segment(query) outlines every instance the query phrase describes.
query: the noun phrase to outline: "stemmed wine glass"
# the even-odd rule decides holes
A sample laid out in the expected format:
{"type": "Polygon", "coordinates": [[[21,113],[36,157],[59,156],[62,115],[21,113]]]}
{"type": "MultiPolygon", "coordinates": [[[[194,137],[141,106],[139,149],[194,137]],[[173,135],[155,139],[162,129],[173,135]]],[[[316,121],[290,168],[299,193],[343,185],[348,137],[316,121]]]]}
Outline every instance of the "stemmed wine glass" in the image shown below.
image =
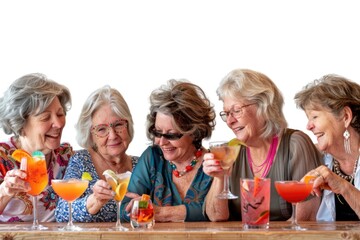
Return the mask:
{"type": "Polygon", "coordinates": [[[291,203],[292,205],[292,221],[290,226],[284,228],[284,229],[291,230],[305,230],[307,229],[302,227],[297,223],[296,214],[296,204],[304,200],[308,197],[312,190],[313,185],[313,181],[302,182],[298,181],[291,180],[289,181],[275,181],[275,187],[279,195],[287,201],[291,203]]]}
{"type": "Polygon", "coordinates": [[[33,223],[31,227],[25,229],[34,230],[43,230],[48,229],[47,227],[40,225],[38,220],[37,213],[37,196],[45,189],[48,184],[48,177],[45,156],[41,151],[33,151],[31,158],[22,157],[21,162],[20,169],[25,172],[26,172],[27,176],[25,181],[29,183],[31,188],[27,193],[32,196],[33,210],[33,223]]]}
{"type": "Polygon", "coordinates": [[[60,230],[69,231],[80,231],[83,229],[82,228],[73,224],[72,215],[72,202],[76,200],[78,198],[84,193],[88,186],[89,182],[88,180],[76,179],[71,178],[73,179],[66,179],[60,180],[54,179],[51,181],[51,185],[54,191],[62,198],[68,202],[69,210],[69,220],[66,226],[60,229],[60,230]]]}
{"type": "Polygon", "coordinates": [[[214,154],[214,158],[220,161],[221,167],[225,170],[224,179],[224,186],[223,190],[217,197],[221,199],[235,199],[239,197],[235,195],[230,191],[229,186],[229,170],[232,165],[235,161],[240,149],[240,145],[238,144],[231,144],[230,145],[228,141],[217,141],[213,142],[209,143],[210,152],[214,154]]]}

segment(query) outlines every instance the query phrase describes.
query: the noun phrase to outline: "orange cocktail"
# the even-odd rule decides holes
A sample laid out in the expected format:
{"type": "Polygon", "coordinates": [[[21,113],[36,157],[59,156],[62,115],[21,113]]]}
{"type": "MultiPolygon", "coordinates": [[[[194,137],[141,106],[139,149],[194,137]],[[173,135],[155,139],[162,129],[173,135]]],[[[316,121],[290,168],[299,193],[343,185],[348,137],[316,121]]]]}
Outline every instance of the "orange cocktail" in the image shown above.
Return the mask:
{"type": "Polygon", "coordinates": [[[27,193],[33,196],[37,196],[38,195],[45,189],[48,184],[48,176],[47,171],[46,162],[45,158],[34,156],[33,157],[27,160],[27,166],[26,170],[27,176],[25,180],[30,184],[31,190],[27,193]]]}
{"type": "Polygon", "coordinates": [[[239,196],[235,196],[230,190],[229,185],[229,170],[235,161],[237,156],[239,153],[240,149],[240,145],[238,144],[233,144],[233,141],[227,142],[229,141],[218,141],[214,142],[210,142],[209,145],[210,151],[214,156],[215,159],[219,160],[221,166],[224,170],[224,186],[223,191],[219,194],[217,196],[218,198],[223,199],[235,199],[239,196]]]}
{"type": "Polygon", "coordinates": [[[213,153],[215,158],[220,161],[220,164],[223,169],[227,170],[231,167],[234,162],[235,161],[240,149],[240,146],[232,146],[225,145],[221,146],[212,146],[210,149],[211,153],[213,153]]]}
{"type": "Polygon", "coordinates": [[[69,179],[67,180],[52,180],[52,186],[55,192],[62,198],[68,202],[72,202],[81,196],[85,191],[88,186],[88,182],[87,180],[69,179]]]}
{"type": "Polygon", "coordinates": [[[141,228],[152,229],[155,223],[154,218],[154,209],[151,199],[150,201],[150,196],[146,194],[143,194],[140,200],[134,200],[131,211],[130,216],[130,222],[131,226],[135,229],[141,228]]]}
{"type": "Polygon", "coordinates": [[[86,190],[88,186],[89,182],[88,180],[72,179],[70,179],[56,180],[55,179],[51,181],[52,189],[62,198],[68,202],[69,212],[69,219],[68,224],[63,228],[59,230],[72,231],[80,231],[83,229],[82,228],[74,225],[72,219],[72,202],[74,201],[82,195],[86,190]]]}

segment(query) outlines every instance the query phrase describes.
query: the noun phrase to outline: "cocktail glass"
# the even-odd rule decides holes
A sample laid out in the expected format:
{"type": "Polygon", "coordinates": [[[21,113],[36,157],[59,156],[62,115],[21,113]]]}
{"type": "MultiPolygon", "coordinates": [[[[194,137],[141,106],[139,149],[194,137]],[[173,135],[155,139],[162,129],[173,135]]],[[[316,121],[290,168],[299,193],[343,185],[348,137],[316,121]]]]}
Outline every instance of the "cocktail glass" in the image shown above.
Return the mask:
{"type": "Polygon", "coordinates": [[[59,230],[70,231],[80,231],[83,229],[82,228],[73,224],[72,215],[72,202],[74,201],[82,195],[88,187],[89,182],[88,180],[72,179],[74,178],[70,179],[56,180],[55,179],[51,181],[51,185],[54,191],[62,198],[68,202],[69,210],[69,219],[68,224],[59,230]]]}
{"type": "Polygon", "coordinates": [[[134,200],[130,214],[130,223],[133,229],[152,229],[155,223],[154,216],[154,210],[152,202],[150,199],[146,199],[148,200],[134,200]]]}
{"type": "Polygon", "coordinates": [[[271,178],[260,178],[256,177],[253,179],[240,179],[241,205],[242,221],[244,229],[269,229],[270,202],[270,194],[271,178]]]}
{"type": "Polygon", "coordinates": [[[45,156],[41,151],[36,151],[32,153],[32,158],[25,158],[25,157],[21,159],[21,164],[20,169],[28,174],[25,180],[30,184],[31,190],[27,192],[32,196],[33,210],[33,223],[31,227],[25,229],[32,230],[44,230],[49,228],[39,224],[37,213],[37,196],[45,189],[48,184],[48,177],[45,156]]]}
{"type": "Polygon", "coordinates": [[[275,187],[279,195],[284,199],[292,204],[292,221],[290,226],[288,227],[283,228],[285,229],[296,230],[306,230],[306,228],[302,228],[297,222],[296,215],[296,204],[304,200],[308,197],[312,190],[313,185],[313,181],[310,181],[306,183],[304,182],[296,181],[292,180],[290,181],[275,181],[275,187]]]}
{"type": "Polygon", "coordinates": [[[127,173],[117,174],[118,182],[115,189],[113,189],[115,192],[115,196],[114,198],[117,203],[117,220],[114,230],[119,231],[128,231],[129,229],[123,226],[122,227],[120,215],[121,203],[126,194],[128,185],[130,180],[131,174],[131,172],[125,172],[127,173]]]}
{"type": "Polygon", "coordinates": [[[229,170],[235,161],[240,149],[240,145],[233,145],[229,146],[228,141],[217,141],[215,142],[210,142],[209,144],[210,152],[214,154],[214,158],[220,161],[221,167],[225,170],[224,179],[224,185],[223,190],[217,197],[221,199],[235,199],[239,197],[235,195],[230,191],[229,186],[229,170]]]}

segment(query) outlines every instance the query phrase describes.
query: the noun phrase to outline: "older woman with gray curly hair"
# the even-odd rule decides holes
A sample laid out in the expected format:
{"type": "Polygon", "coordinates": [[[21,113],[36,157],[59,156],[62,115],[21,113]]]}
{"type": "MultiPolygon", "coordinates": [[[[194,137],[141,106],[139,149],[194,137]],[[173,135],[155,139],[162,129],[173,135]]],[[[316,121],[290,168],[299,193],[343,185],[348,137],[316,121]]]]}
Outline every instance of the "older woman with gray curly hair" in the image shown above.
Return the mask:
{"type": "MultiPolygon", "coordinates": [[[[217,92],[219,98],[223,103],[223,109],[220,113],[221,118],[233,132],[238,140],[244,143],[240,150],[237,158],[231,169],[230,188],[235,195],[240,196],[240,178],[271,178],[270,205],[270,221],[288,220],[292,214],[292,206],[279,196],[275,189],[274,180],[300,180],[308,170],[321,165],[321,155],[309,137],[301,131],[287,128],[287,123],[282,110],[284,102],[281,92],[269,77],[259,72],[248,69],[235,69],[226,75],[219,85],[217,92]]],[[[220,166],[219,162],[212,153],[207,153],[204,157],[204,172],[215,178],[206,200],[206,213],[212,221],[241,220],[242,203],[241,198],[229,199],[220,199],[216,196],[223,190],[225,170],[220,166]]],[[[297,209],[297,219],[304,220],[310,220],[315,219],[316,210],[319,205],[319,198],[310,198],[309,200],[299,203],[297,209]]]]}
{"type": "MultiPolygon", "coordinates": [[[[129,155],[126,152],[134,136],[134,124],[130,110],[124,98],[118,90],[106,85],[92,92],[85,102],[81,111],[76,127],[78,144],[84,148],[78,151],[71,157],[68,168],[63,179],[77,178],[81,178],[84,172],[87,172],[91,177],[88,187],[83,195],[72,203],[75,214],[73,216],[74,221],[81,222],[113,222],[117,220],[116,211],[117,205],[114,199],[114,193],[102,173],[106,170],[111,170],[117,174],[132,171],[137,161],[138,157],[129,155]]],[[[67,222],[69,215],[69,209],[66,201],[60,198],[56,210],[56,220],[59,222],[67,222]]]]}
{"type": "Polygon", "coordinates": [[[316,177],[313,187],[315,192],[318,196],[322,196],[322,201],[316,219],[319,221],[349,221],[351,220],[358,221],[360,217],[360,207],[359,203],[360,193],[360,126],[360,86],[359,84],[344,77],[334,74],[329,74],[306,85],[303,90],[299,91],[295,96],[296,105],[305,111],[308,121],[306,127],[317,137],[317,146],[319,150],[325,153],[324,158],[325,164],[311,171],[306,175],[311,175],[316,177]]]}
{"type": "Polygon", "coordinates": [[[24,180],[26,176],[24,172],[19,170],[19,162],[12,161],[10,157],[15,150],[21,149],[31,154],[33,151],[41,151],[45,154],[48,176],[49,174],[49,184],[40,194],[41,201],[37,201],[38,220],[42,222],[55,220],[54,211],[58,198],[50,185],[51,179],[62,179],[69,159],[73,152],[71,145],[67,143],[61,143],[62,132],[66,122],[66,114],[71,106],[71,96],[68,88],[47,78],[44,74],[35,73],[23,76],[12,83],[0,99],[0,126],[6,134],[13,135],[8,142],[0,142],[0,222],[29,221],[33,220],[32,212],[34,207],[29,194],[26,193],[30,188],[28,184],[24,180]]]}
{"type": "Polygon", "coordinates": [[[122,204],[122,217],[128,220],[127,212],[129,212],[132,204],[131,198],[136,198],[144,194],[148,194],[155,205],[155,221],[161,222],[182,221],[204,221],[208,219],[202,213],[203,202],[213,180],[203,172],[202,167],[203,154],[207,151],[202,145],[202,140],[210,138],[215,124],[215,113],[212,105],[200,87],[185,80],[169,80],[167,84],[153,91],[150,97],[150,112],[147,117],[147,137],[155,143],[146,149],[140,157],[132,175],[128,189],[128,193],[122,204]]]}

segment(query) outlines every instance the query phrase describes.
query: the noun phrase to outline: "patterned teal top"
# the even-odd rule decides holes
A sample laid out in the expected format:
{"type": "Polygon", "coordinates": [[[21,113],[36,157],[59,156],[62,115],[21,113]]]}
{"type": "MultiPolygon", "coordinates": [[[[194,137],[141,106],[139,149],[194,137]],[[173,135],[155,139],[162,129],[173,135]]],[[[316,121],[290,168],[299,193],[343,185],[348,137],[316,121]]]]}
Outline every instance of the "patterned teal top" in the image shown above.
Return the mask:
{"type": "MultiPolygon", "coordinates": [[[[185,221],[208,221],[208,218],[204,215],[202,210],[205,198],[211,185],[212,178],[205,174],[201,165],[183,200],[182,199],[173,181],[172,169],[168,161],[164,159],[161,149],[157,146],[151,146],[146,149],[139,159],[138,163],[133,171],[128,188],[128,192],[138,193],[139,195],[146,194],[150,195],[154,205],[161,206],[170,206],[185,205],[187,211],[185,221]]],[[[131,199],[126,196],[122,202],[121,211],[121,217],[123,221],[129,221],[128,213],[125,212],[125,208],[131,199]]]]}

